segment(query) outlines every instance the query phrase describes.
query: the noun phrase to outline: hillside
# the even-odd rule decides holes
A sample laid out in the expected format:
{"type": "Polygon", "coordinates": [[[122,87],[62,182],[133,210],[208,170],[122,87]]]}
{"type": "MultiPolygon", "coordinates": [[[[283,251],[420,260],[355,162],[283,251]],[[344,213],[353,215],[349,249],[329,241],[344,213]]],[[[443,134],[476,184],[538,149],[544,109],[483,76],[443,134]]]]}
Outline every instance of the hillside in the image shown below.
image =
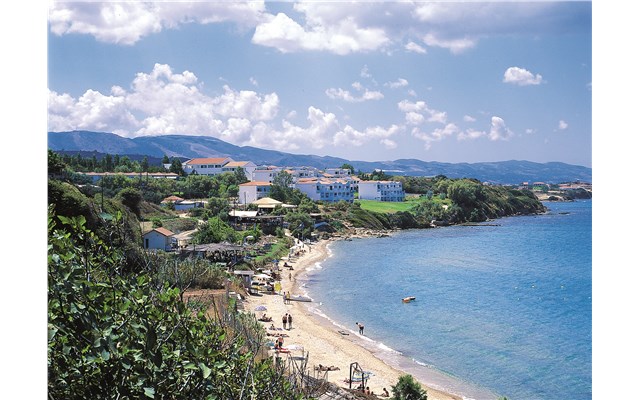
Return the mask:
{"type": "Polygon", "coordinates": [[[558,162],[542,163],[515,160],[496,162],[470,163],[446,163],[407,159],[371,162],[345,159],[326,156],[292,154],[278,151],[261,149],[249,146],[237,146],[212,137],[179,135],[148,136],[129,139],[112,133],[81,131],[71,132],[48,132],[48,148],[55,151],[82,151],[126,155],[145,155],[156,158],[162,158],[165,154],[170,157],[190,158],[220,156],[227,156],[237,160],[251,160],[257,165],[310,166],[323,169],[340,166],[345,163],[352,164],[357,171],[370,172],[376,169],[381,169],[392,175],[425,176],[443,175],[453,178],[471,177],[483,181],[500,184],[515,184],[523,182],[541,181],[551,183],[578,181],[592,182],[592,172],[591,168],[558,162]]]}

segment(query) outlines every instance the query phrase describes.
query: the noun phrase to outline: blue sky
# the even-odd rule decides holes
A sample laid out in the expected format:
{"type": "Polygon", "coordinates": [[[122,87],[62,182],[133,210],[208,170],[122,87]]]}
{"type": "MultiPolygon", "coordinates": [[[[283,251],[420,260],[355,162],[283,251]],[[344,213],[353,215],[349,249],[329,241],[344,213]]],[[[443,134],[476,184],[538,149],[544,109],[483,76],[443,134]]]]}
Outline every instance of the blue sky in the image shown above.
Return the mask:
{"type": "Polygon", "coordinates": [[[111,132],[130,138],[144,135],[179,134],[214,136],[231,143],[304,154],[326,155],[369,161],[408,158],[446,162],[477,162],[519,159],[539,162],[558,161],[591,167],[592,109],[592,4],[588,2],[466,2],[462,3],[390,2],[254,2],[250,3],[192,2],[118,3],[114,2],[50,2],[47,36],[48,131],[63,131],[76,129],[111,132]]]}

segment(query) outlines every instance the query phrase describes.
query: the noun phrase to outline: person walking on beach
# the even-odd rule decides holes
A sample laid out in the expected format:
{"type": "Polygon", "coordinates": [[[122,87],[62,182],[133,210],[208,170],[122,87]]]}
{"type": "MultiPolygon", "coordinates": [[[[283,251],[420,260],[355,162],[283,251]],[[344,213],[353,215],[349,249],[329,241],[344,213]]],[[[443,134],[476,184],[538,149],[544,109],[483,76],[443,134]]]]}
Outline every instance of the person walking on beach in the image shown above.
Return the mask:
{"type": "Polygon", "coordinates": [[[287,315],[286,313],[285,313],[282,318],[283,329],[286,329],[286,325],[288,320],[287,315]]]}
{"type": "Polygon", "coordinates": [[[290,292],[286,292],[286,304],[291,304],[290,301],[290,292]]]}
{"type": "Polygon", "coordinates": [[[359,333],[362,335],[364,335],[364,325],[358,322],[356,322],[356,326],[357,325],[359,329],[359,333]]]}
{"type": "Polygon", "coordinates": [[[292,328],[292,315],[290,314],[289,313],[287,317],[288,321],[288,329],[291,330],[292,328]]]}

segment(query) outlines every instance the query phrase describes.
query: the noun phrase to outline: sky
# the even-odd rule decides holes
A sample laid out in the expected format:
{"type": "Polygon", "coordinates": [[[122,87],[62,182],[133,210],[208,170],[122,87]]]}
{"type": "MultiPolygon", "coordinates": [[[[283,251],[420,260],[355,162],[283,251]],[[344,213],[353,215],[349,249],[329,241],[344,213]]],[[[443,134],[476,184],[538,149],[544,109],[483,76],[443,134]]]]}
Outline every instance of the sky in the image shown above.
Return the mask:
{"type": "Polygon", "coordinates": [[[129,138],[151,135],[177,134],[212,136],[239,146],[251,146],[300,154],[328,155],[359,161],[382,161],[408,158],[452,163],[521,160],[540,162],[558,161],[592,168],[592,2],[296,2],[51,2],[47,14],[47,131],[85,130],[114,133],[129,138]]]}

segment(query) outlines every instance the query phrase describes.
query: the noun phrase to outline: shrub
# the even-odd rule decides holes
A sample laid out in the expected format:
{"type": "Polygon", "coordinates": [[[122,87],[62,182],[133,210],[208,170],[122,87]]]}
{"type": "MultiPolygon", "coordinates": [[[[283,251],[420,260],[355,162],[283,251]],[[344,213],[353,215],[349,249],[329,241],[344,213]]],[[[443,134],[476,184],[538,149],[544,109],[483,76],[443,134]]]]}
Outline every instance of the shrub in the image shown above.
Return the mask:
{"type": "Polygon", "coordinates": [[[396,385],[392,386],[393,400],[427,400],[427,393],[421,386],[411,375],[402,375],[399,379],[396,385]]]}

